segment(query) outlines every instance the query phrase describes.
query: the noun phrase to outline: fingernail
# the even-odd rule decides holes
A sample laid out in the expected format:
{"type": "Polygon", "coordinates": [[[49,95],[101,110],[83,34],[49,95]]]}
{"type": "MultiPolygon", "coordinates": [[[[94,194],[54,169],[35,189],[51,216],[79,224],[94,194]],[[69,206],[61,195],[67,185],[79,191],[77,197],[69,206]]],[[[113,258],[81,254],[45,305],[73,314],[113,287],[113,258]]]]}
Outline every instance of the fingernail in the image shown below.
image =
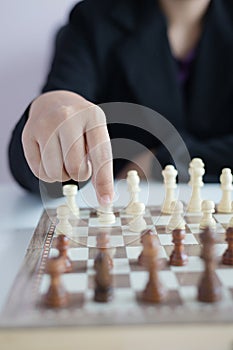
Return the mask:
{"type": "Polygon", "coordinates": [[[103,197],[102,195],[100,199],[102,204],[110,204],[111,203],[111,199],[109,195],[103,195],[103,197]]]}

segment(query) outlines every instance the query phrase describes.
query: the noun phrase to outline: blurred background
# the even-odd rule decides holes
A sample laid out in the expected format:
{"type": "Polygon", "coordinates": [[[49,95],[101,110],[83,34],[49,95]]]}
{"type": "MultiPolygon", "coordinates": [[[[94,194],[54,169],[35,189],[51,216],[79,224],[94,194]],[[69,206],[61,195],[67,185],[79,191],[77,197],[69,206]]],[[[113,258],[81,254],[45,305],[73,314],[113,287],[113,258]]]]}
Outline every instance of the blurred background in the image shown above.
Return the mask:
{"type": "Polygon", "coordinates": [[[54,0],[50,1],[46,0],[2,0],[0,3],[0,98],[1,115],[0,134],[0,183],[9,183],[13,181],[8,168],[7,149],[11,133],[16,123],[32,99],[36,97],[39,93],[49,68],[49,64],[53,48],[54,37],[57,30],[62,24],[66,22],[69,13],[72,7],[79,0],[54,0]]]}

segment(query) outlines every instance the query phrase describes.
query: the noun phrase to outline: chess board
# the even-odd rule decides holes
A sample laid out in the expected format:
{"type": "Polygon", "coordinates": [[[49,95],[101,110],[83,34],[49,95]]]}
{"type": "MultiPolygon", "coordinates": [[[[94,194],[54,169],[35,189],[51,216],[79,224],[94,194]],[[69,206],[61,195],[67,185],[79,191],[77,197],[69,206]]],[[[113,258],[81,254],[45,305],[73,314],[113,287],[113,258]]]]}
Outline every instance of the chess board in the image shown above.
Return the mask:
{"type": "Polygon", "coordinates": [[[218,259],[216,274],[222,288],[222,301],[212,304],[206,304],[197,301],[197,286],[204,267],[200,254],[201,249],[199,224],[200,216],[192,214],[185,214],[186,227],[185,250],[189,257],[188,265],[182,267],[168,266],[168,260],[173,247],[171,233],[166,233],[166,227],[171,216],[161,214],[160,207],[151,206],[146,208],[146,212],[144,217],[149,228],[156,230],[160,244],[159,253],[162,267],[159,273],[160,279],[167,291],[167,298],[162,304],[149,304],[141,302],[140,295],[144,288],[148,279],[148,274],[144,267],[138,265],[137,258],[141,251],[140,235],[129,231],[128,225],[130,218],[123,210],[116,210],[116,223],[109,227],[100,227],[96,213],[93,209],[80,209],[80,219],[72,219],[73,233],[69,237],[69,256],[72,262],[72,271],[63,275],[62,280],[69,294],[69,306],[59,309],[51,309],[44,307],[43,298],[49,286],[49,277],[45,272],[47,258],[57,255],[56,244],[56,209],[45,210],[34,233],[21,268],[14,284],[3,314],[3,326],[36,326],[83,326],[152,324],[207,323],[233,323],[233,266],[221,265],[221,257],[227,246],[225,239],[225,229],[232,215],[220,214],[214,214],[217,225],[217,235],[216,251],[218,259]],[[94,259],[97,253],[96,242],[96,235],[103,231],[108,232],[110,236],[110,241],[114,255],[114,266],[112,271],[114,284],[113,299],[107,303],[98,303],[93,300],[94,292],[94,259]]]}

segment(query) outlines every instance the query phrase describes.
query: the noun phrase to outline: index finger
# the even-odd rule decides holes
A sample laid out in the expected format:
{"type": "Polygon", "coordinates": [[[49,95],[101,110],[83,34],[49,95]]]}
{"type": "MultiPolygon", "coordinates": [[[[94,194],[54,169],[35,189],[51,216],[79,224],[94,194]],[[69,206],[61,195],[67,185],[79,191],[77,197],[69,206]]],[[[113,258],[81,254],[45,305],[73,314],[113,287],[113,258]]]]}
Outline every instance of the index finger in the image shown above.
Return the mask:
{"type": "Polygon", "coordinates": [[[93,183],[95,187],[96,192],[99,203],[103,205],[111,203],[114,195],[113,175],[112,149],[106,123],[104,118],[99,118],[93,122],[91,127],[87,126],[85,134],[87,143],[89,157],[92,164],[93,173],[92,178],[93,183]]]}

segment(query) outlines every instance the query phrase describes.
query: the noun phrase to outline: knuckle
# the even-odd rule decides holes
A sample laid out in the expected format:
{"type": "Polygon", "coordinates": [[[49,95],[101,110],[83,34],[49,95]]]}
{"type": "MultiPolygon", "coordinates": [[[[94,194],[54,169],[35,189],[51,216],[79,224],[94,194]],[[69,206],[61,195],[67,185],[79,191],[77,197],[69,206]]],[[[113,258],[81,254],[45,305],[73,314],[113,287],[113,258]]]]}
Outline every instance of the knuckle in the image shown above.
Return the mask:
{"type": "Polygon", "coordinates": [[[95,105],[94,105],[90,107],[89,108],[91,116],[90,127],[94,125],[94,126],[98,126],[101,125],[106,124],[106,117],[104,112],[99,106],[95,105]]]}

